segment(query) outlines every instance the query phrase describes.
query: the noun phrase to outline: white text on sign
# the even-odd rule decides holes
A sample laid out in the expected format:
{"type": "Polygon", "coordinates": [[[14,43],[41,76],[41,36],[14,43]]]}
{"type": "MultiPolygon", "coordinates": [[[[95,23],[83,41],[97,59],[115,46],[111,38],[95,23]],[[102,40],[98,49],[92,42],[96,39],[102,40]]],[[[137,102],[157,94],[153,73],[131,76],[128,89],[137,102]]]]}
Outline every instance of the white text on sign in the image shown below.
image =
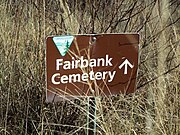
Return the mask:
{"type": "Polygon", "coordinates": [[[108,67],[106,66],[112,66],[112,58],[109,58],[109,55],[106,55],[104,60],[104,58],[93,59],[87,60],[86,58],[85,60],[83,56],[79,57],[81,58],[77,60],[76,61],[74,57],[72,57],[72,61],[63,61],[63,59],[56,59],[56,70],[60,70],[60,68],[62,68],[66,70],[67,69],[72,69],[81,68],[92,67],[90,68],[95,67],[104,66],[108,67]]]}
{"type": "Polygon", "coordinates": [[[92,68],[95,67],[100,67],[98,66],[104,67],[113,66],[112,62],[112,58],[107,55],[105,55],[105,58],[89,59],[84,59],[84,58],[82,55],[79,59],[75,59],[73,56],[71,61],[65,61],[62,59],[56,59],[56,71],[64,69],[64,70],[68,70],[80,68],[81,69],[83,73],[81,74],[72,74],[66,75],[58,73],[53,74],[51,78],[51,82],[56,85],[61,84],[79,82],[88,82],[90,79],[91,81],[98,80],[103,80],[107,79],[108,82],[112,82],[115,76],[116,72],[117,71],[104,71],[94,72],[93,70],[88,72],[83,72],[83,68],[87,68],[88,67],[92,68]]]}

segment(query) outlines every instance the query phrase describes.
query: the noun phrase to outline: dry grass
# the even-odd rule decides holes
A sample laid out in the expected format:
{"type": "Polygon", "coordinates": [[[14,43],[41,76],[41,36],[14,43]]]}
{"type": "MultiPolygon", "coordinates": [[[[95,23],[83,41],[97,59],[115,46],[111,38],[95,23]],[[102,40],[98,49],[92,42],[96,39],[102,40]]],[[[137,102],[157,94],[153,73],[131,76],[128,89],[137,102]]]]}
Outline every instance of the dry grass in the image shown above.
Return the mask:
{"type": "Polygon", "coordinates": [[[120,95],[110,98],[97,98],[97,130],[98,134],[107,135],[167,135],[180,135],[180,115],[179,111],[180,105],[179,101],[180,91],[179,75],[180,55],[180,22],[180,4],[178,0],[162,0],[156,1],[146,0],[145,2],[142,0],[107,0],[97,1],[71,0],[73,1],[59,0],[1,0],[0,3],[0,68],[0,134],[5,135],[15,135],[19,134],[26,135],[34,134],[61,135],[67,135],[71,134],[75,135],[84,135],[86,130],[86,99],[79,99],[72,101],[64,101],[57,103],[45,103],[45,46],[44,42],[46,36],[60,34],[94,33],[137,32],[141,34],[140,49],[140,59],[137,91],[129,95],[120,95]]]}

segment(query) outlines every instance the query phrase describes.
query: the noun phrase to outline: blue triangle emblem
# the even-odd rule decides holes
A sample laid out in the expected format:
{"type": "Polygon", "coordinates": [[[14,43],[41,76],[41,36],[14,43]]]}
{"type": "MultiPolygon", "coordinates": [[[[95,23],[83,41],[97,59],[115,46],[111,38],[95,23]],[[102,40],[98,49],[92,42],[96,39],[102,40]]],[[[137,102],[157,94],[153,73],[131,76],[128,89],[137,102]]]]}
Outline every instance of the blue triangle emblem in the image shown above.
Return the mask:
{"type": "Polygon", "coordinates": [[[71,45],[73,41],[74,37],[75,36],[55,36],[57,37],[53,37],[53,41],[55,44],[58,50],[62,56],[65,56],[71,45]]]}

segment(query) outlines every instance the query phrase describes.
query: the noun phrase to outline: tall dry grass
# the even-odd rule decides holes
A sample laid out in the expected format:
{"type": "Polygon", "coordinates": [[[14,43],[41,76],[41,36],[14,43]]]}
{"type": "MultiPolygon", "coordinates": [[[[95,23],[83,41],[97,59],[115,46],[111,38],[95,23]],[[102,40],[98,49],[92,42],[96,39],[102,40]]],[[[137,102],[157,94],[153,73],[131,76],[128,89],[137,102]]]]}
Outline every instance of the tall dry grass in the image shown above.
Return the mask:
{"type": "Polygon", "coordinates": [[[141,34],[140,47],[140,60],[137,84],[137,91],[129,95],[120,95],[110,98],[103,97],[97,99],[97,134],[108,135],[146,135],[180,135],[180,122],[179,111],[180,105],[179,101],[180,91],[179,75],[180,55],[179,47],[180,43],[180,2],[177,0],[161,0],[157,1],[145,0],[105,0],[99,1],[73,0],[69,1],[65,0],[1,0],[0,5],[0,79],[0,134],[5,135],[15,135],[20,134],[24,135],[35,134],[69,135],[71,134],[82,135],[86,134],[86,108],[87,106],[86,99],[79,99],[72,101],[67,100],[57,103],[45,103],[45,43],[45,37],[49,35],[95,33],[110,33],[137,32],[141,34]]]}

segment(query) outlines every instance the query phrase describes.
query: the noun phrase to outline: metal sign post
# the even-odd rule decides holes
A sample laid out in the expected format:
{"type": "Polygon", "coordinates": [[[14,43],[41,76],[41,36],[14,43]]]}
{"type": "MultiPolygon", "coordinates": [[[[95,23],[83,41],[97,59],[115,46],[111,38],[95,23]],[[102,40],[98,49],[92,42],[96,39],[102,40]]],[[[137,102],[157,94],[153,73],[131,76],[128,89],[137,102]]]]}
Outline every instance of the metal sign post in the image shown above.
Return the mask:
{"type": "Polygon", "coordinates": [[[97,111],[96,104],[96,97],[87,97],[87,129],[86,134],[89,135],[96,135],[96,127],[97,123],[96,118],[96,109],[97,111]]]}

